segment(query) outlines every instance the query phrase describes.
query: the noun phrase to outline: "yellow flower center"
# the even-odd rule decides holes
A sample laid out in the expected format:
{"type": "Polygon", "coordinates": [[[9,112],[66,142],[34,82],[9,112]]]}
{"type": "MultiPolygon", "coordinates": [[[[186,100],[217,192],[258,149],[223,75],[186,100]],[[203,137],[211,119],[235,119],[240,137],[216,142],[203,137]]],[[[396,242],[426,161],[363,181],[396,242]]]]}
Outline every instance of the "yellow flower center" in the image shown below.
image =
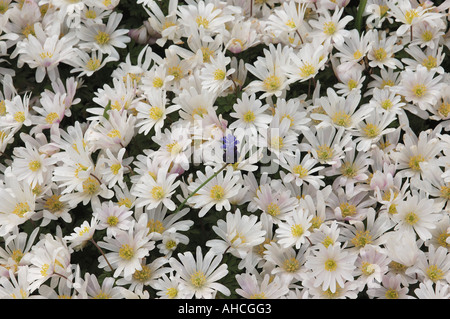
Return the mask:
{"type": "Polygon", "coordinates": [[[14,114],[13,119],[17,122],[21,123],[25,121],[25,116],[24,112],[20,111],[14,114]]]}
{"type": "Polygon", "coordinates": [[[386,99],[381,102],[381,107],[386,110],[388,110],[392,108],[393,104],[393,103],[390,99],[386,99]]]}
{"type": "Polygon", "coordinates": [[[447,117],[450,113],[450,103],[446,103],[445,102],[441,103],[438,109],[438,113],[442,115],[443,117],[447,117]]]}
{"type": "Polygon", "coordinates": [[[165,228],[162,222],[158,220],[151,219],[147,224],[147,228],[149,229],[149,234],[154,232],[162,234],[164,232],[165,228]]]}
{"type": "Polygon", "coordinates": [[[29,162],[28,166],[31,171],[34,172],[38,171],[41,167],[41,162],[39,160],[35,160],[30,162],[29,162]]]}
{"type": "Polygon", "coordinates": [[[136,270],[133,274],[133,279],[137,281],[142,283],[146,283],[151,277],[152,273],[150,267],[149,267],[146,265],[142,265],[141,264],[142,268],[141,270],[136,270]]]}
{"type": "Polygon", "coordinates": [[[385,294],[386,299],[398,299],[399,297],[399,296],[398,292],[394,289],[388,289],[385,293],[385,294]]]}
{"type": "Polygon", "coordinates": [[[380,61],[384,61],[387,57],[387,53],[384,48],[377,48],[379,49],[375,49],[373,53],[375,60],[380,61]]]}
{"type": "Polygon", "coordinates": [[[349,90],[353,90],[353,89],[357,88],[358,84],[358,82],[352,79],[350,79],[347,84],[347,85],[349,89],[349,90]]]}
{"type": "Polygon", "coordinates": [[[283,264],[283,268],[288,272],[295,272],[299,269],[300,265],[298,260],[297,259],[293,257],[294,258],[286,259],[283,264]]]}
{"type": "Polygon", "coordinates": [[[425,158],[421,155],[414,155],[416,156],[411,156],[408,164],[411,169],[415,171],[421,171],[420,164],[420,163],[425,161],[425,158]]]}
{"type": "Polygon", "coordinates": [[[99,191],[100,185],[99,181],[97,179],[90,177],[88,177],[82,184],[83,192],[89,195],[94,195],[99,191]]]}
{"type": "Polygon", "coordinates": [[[393,261],[392,260],[389,264],[389,268],[395,272],[398,273],[404,273],[405,271],[408,267],[400,263],[393,261]]]}
{"type": "Polygon", "coordinates": [[[292,29],[295,29],[296,27],[296,25],[294,21],[292,20],[294,19],[292,19],[288,20],[285,24],[287,26],[292,29]]]}
{"type": "Polygon", "coordinates": [[[369,138],[374,138],[378,136],[380,132],[379,128],[374,124],[370,123],[368,123],[363,129],[364,134],[369,138]]]}
{"type": "Polygon", "coordinates": [[[248,111],[244,114],[243,118],[244,122],[249,123],[253,122],[255,120],[255,116],[254,112],[250,111],[248,111]]]}
{"type": "Polygon", "coordinates": [[[53,124],[58,118],[59,120],[59,117],[57,113],[56,112],[52,112],[50,113],[46,116],[45,121],[48,124],[53,124]]]}
{"type": "Polygon", "coordinates": [[[275,203],[270,203],[267,207],[267,213],[272,216],[275,217],[279,215],[281,211],[279,206],[275,203]]]}
{"type": "Polygon", "coordinates": [[[329,271],[330,272],[335,271],[337,269],[337,265],[336,261],[332,259],[328,259],[327,261],[326,259],[324,266],[325,266],[325,270],[329,271]]]}
{"type": "Polygon", "coordinates": [[[356,213],[356,206],[348,203],[349,202],[343,202],[345,203],[341,203],[339,207],[340,207],[342,216],[343,217],[345,218],[350,216],[350,217],[355,215],[356,213]]]}
{"type": "Polygon", "coordinates": [[[171,75],[173,76],[175,81],[177,81],[181,79],[183,75],[183,73],[182,69],[178,66],[172,66],[174,67],[170,67],[168,70],[169,75],[171,75]]]}
{"type": "Polygon", "coordinates": [[[151,191],[152,198],[156,200],[160,200],[165,196],[163,188],[160,186],[154,186],[151,191]]]}
{"type": "Polygon", "coordinates": [[[442,270],[437,267],[437,265],[431,265],[426,269],[426,273],[429,279],[435,282],[444,278],[445,274],[442,270]]]}
{"type": "Polygon", "coordinates": [[[362,56],[362,54],[360,50],[356,50],[353,55],[353,57],[355,60],[359,60],[362,56]]]}
{"type": "Polygon", "coordinates": [[[0,100],[0,116],[4,116],[6,113],[6,104],[5,100],[0,100]]]}
{"type": "Polygon", "coordinates": [[[154,106],[150,108],[149,114],[150,118],[156,121],[162,118],[164,113],[163,114],[163,110],[160,107],[156,106],[154,106]]]}
{"type": "Polygon", "coordinates": [[[191,284],[196,288],[201,288],[206,282],[206,278],[205,274],[201,271],[196,271],[198,272],[193,273],[190,277],[191,284]]]}
{"type": "Polygon", "coordinates": [[[282,137],[272,137],[271,142],[271,148],[278,151],[283,148],[284,142],[282,137]]]}
{"type": "Polygon", "coordinates": [[[275,91],[279,89],[281,85],[281,79],[275,75],[271,75],[264,79],[263,83],[262,85],[264,90],[268,92],[272,92],[275,91]]]}
{"type": "Polygon", "coordinates": [[[118,137],[116,138],[121,138],[121,134],[119,130],[115,129],[111,130],[107,135],[109,137],[114,138],[118,137]]]}
{"type": "Polygon", "coordinates": [[[366,261],[364,261],[361,266],[361,270],[362,272],[365,276],[369,276],[373,274],[375,272],[375,268],[374,265],[366,261]]]}
{"type": "Polygon", "coordinates": [[[321,243],[326,247],[330,247],[329,246],[334,244],[334,241],[331,237],[327,236],[326,236],[321,243]]]}
{"type": "Polygon", "coordinates": [[[113,174],[116,175],[117,175],[122,166],[120,165],[122,164],[117,163],[112,165],[111,165],[110,169],[113,174]]]}
{"type": "Polygon", "coordinates": [[[423,32],[421,36],[423,41],[425,42],[429,42],[429,41],[433,40],[434,37],[432,32],[428,30],[427,30],[423,32]]]}
{"type": "Polygon", "coordinates": [[[201,49],[203,57],[203,62],[206,63],[210,62],[210,57],[214,55],[214,51],[207,47],[202,47],[201,49]]]}
{"type": "Polygon", "coordinates": [[[128,208],[131,208],[132,207],[132,203],[131,199],[124,197],[126,198],[122,198],[118,201],[118,205],[120,206],[124,206],[128,208]]]}
{"type": "Polygon", "coordinates": [[[404,221],[408,224],[412,226],[412,225],[416,224],[419,220],[419,219],[418,215],[413,212],[408,212],[410,213],[407,213],[404,219],[404,221]]]}
{"type": "Polygon", "coordinates": [[[425,85],[421,84],[417,84],[413,87],[412,92],[415,96],[419,98],[423,97],[426,93],[427,91],[427,87],[425,85]]]}
{"type": "Polygon", "coordinates": [[[42,277],[44,277],[48,276],[48,271],[50,267],[51,266],[47,264],[43,264],[41,267],[40,273],[42,277]]]}
{"type": "Polygon", "coordinates": [[[164,85],[164,81],[159,77],[154,77],[153,81],[152,82],[152,83],[155,88],[160,88],[164,85]]]}
{"type": "Polygon", "coordinates": [[[195,20],[197,24],[200,27],[201,26],[205,28],[206,29],[207,29],[209,25],[209,21],[205,18],[201,16],[197,16],[195,20]]]}
{"type": "Polygon", "coordinates": [[[304,234],[304,230],[302,225],[298,224],[294,224],[296,225],[291,226],[291,233],[293,236],[294,237],[299,237],[303,235],[304,234]]]}
{"type": "Polygon", "coordinates": [[[166,292],[166,297],[167,295],[169,299],[173,299],[177,297],[178,293],[178,290],[176,288],[172,287],[168,288],[166,292]]]}
{"type": "Polygon", "coordinates": [[[44,204],[44,209],[45,209],[52,213],[56,213],[62,210],[65,206],[66,205],[62,202],[60,200],[61,195],[59,195],[55,194],[47,198],[44,204]]]}
{"type": "MultiPolygon", "coordinates": [[[[447,200],[450,200],[450,186],[441,186],[440,193],[440,197],[441,197],[447,200]]],[[[449,185],[450,185],[450,184],[446,184],[449,185]]]]}
{"type": "Polygon", "coordinates": [[[307,176],[308,174],[308,172],[303,166],[299,164],[299,165],[294,166],[292,170],[294,174],[298,175],[298,177],[303,178],[307,176]]]}
{"type": "Polygon", "coordinates": [[[450,237],[450,233],[447,233],[446,231],[444,232],[443,232],[437,236],[437,242],[438,242],[440,246],[448,248],[450,245],[448,242],[447,244],[447,238],[450,237]]]}
{"type": "Polygon", "coordinates": [[[215,185],[211,188],[210,193],[210,195],[212,199],[216,201],[220,201],[224,198],[225,194],[225,191],[223,187],[219,185],[215,185]]]}
{"type": "Polygon", "coordinates": [[[334,34],[336,31],[336,26],[334,22],[330,21],[331,22],[325,22],[323,26],[323,31],[326,35],[330,36],[334,34]]]}
{"type": "Polygon", "coordinates": [[[34,25],[27,24],[22,30],[22,34],[27,38],[30,34],[34,36],[35,36],[35,34],[34,25]]]}
{"type": "Polygon", "coordinates": [[[316,150],[318,157],[320,160],[324,161],[332,159],[334,154],[333,150],[327,145],[320,145],[316,150]]]}
{"type": "Polygon", "coordinates": [[[304,63],[303,66],[300,67],[300,76],[303,78],[305,78],[315,74],[316,70],[314,66],[312,64],[308,63],[304,63]]]}
{"type": "Polygon", "coordinates": [[[101,31],[99,31],[95,37],[95,41],[100,45],[104,45],[108,43],[109,43],[110,39],[110,35],[108,33],[101,31]]]}
{"type": "Polygon", "coordinates": [[[364,247],[367,243],[368,244],[372,243],[372,238],[370,234],[369,230],[365,230],[367,231],[357,231],[355,236],[351,241],[354,246],[358,248],[364,247]]]}
{"type": "Polygon", "coordinates": [[[119,221],[118,217],[116,216],[108,216],[107,220],[106,221],[108,225],[113,227],[117,225],[119,221]]]}
{"type": "Polygon", "coordinates": [[[405,19],[407,23],[408,24],[412,24],[414,18],[419,17],[419,16],[418,12],[414,9],[410,9],[412,10],[408,10],[405,14],[405,19]]]}
{"type": "Polygon", "coordinates": [[[318,216],[313,216],[313,218],[311,220],[311,225],[309,229],[311,231],[315,229],[317,229],[322,225],[323,221],[323,219],[318,216]]]}
{"type": "Polygon", "coordinates": [[[224,80],[226,75],[226,72],[224,70],[220,69],[216,69],[213,74],[214,76],[214,80],[219,81],[224,80]]]}
{"type": "Polygon", "coordinates": [[[95,19],[97,16],[96,12],[94,10],[90,9],[85,12],[85,17],[88,19],[95,19]]]}
{"type": "Polygon", "coordinates": [[[100,66],[101,65],[101,61],[100,60],[95,58],[91,58],[86,64],[86,69],[93,71],[97,70],[100,66]]]}
{"type": "Polygon", "coordinates": [[[426,67],[429,70],[436,67],[437,65],[437,59],[434,57],[430,55],[430,56],[423,60],[422,65],[426,67]]]}
{"type": "Polygon", "coordinates": [[[354,178],[357,174],[357,168],[355,164],[351,162],[344,162],[341,167],[341,174],[346,177],[350,178],[354,178]]]}
{"type": "Polygon", "coordinates": [[[339,111],[335,113],[332,118],[333,123],[339,126],[346,127],[350,127],[351,123],[352,125],[352,120],[350,115],[342,111],[339,111]]]}
{"type": "Polygon", "coordinates": [[[123,244],[119,250],[119,257],[125,260],[130,260],[133,258],[134,254],[134,250],[131,246],[127,244],[123,244]]]}
{"type": "Polygon", "coordinates": [[[101,292],[94,297],[92,298],[95,299],[110,299],[110,296],[106,293],[102,291],[99,291],[101,292]]]}
{"type": "Polygon", "coordinates": [[[21,218],[23,218],[26,213],[30,211],[30,207],[29,207],[28,203],[24,202],[23,202],[16,204],[16,205],[12,213],[20,217],[21,218]]]}

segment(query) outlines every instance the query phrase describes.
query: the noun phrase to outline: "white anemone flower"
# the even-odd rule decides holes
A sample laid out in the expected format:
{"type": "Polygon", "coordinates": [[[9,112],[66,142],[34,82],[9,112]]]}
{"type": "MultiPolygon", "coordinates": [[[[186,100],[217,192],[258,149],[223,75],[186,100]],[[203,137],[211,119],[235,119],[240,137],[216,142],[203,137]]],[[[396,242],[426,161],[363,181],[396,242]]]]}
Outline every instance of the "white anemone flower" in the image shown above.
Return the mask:
{"type": "Polygon", "coordinates": [[[180,288],[185,296],[185,298],[191,298],[195,296],[198,299],[202,298],[207,299],[211,299],[215,297],[218,291],[226,296],[230,296],[230,291],[225,285],[216,282],[228,274],[228,266],[225,264],[220,264],[222,260],[222,255],[216,255],[210,250],[203,256],[202,250],[200,246],[197,246],[196,250],[196,254],[195,258],[189,250],[183,254],[179,253],[178,258],[172,257],[168,260],[170,265],[180,277],[180,288]]]}

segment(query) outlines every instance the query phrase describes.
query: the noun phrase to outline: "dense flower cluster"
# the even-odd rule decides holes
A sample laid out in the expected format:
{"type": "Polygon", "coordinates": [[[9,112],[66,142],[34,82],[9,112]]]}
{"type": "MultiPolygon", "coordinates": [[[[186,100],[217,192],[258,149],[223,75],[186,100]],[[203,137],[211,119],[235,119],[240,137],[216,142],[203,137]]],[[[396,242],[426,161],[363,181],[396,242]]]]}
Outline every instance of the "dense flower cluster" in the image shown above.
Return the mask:
{"type": "Polygon", "coordinates": [[[346,0],[137,0],[134,4],[147,16],[137,29],[123,27],[127,19],[120,0],[0,0],[0,237],[0,298],[406,298],[450,298],[450,77],[445,69],[450,46],[449,1],[369,0],[351,8],[346,0]],[[108,68],[113,71],[105,78],[95,76],[108,68]]]}

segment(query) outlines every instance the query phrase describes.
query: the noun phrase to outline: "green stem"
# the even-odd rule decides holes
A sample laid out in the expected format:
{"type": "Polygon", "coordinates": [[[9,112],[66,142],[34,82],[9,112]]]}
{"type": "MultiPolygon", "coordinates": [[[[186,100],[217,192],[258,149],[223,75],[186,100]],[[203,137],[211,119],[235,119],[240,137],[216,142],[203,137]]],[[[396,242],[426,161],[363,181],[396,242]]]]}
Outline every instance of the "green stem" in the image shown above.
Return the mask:
{"type": "Polygon", "coordinates": [[[361,0],[359,5],[358,8],[355,24],[356,24],[356,27],[359,33],[361,33],[362,21],[363,13],[364,13],[367,1],[368,0],[361,0]]]}
{"type": "Polygon", "coordinates": [[[203,187],[210,181],[215,177],[223,170],[228,166],[228,163],[225,163],[223,167],[222,167],[215,173],[204,182],[191,193],[177,208],[174,213],[174,214],[178,213],[181,209],[192,196],[193,196],[203,187]]]}
{"type": "Polygon", "coordinates": [[[114,270],[103,251],[94,240],[92,237],[90,240],[99,251],[104,258],[108,265],[112,272],[114,270]]]}

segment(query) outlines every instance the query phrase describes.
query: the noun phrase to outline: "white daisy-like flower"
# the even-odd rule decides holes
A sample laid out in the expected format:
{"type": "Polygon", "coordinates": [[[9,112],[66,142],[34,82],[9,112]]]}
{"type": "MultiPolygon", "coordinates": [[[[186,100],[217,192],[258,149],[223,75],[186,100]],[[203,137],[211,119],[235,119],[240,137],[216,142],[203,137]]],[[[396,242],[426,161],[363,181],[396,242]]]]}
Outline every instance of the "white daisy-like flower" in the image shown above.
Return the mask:
{"type": "Polygon", "coordinates": [[[68,242],[70,245],[69,247],[73,248],[75,251],[82,250],[89,240],[90,241],[93,237],[98,225],[98,218],[95,216],[93,216],[90,221],[84,221],[81,225],[74,228],[71,234],[64,237],[64,240],[68,242]]]}
{"type": "Polygon", "coordinates": [[[108,18],[107,24],[94,24],[87,26],[81,26],[77,35],[82,42],[79,44],[80,48],[90,50],[98,50],[105,54],[107,54],[115,59],[119,59],[119,54],[116,48],[125,48],[127,43],[128,43],[132,40],[126,35],[129,30],[125,29],[117,29],[121,21],[123,16],[121,13],[113,12],[108,18]]]}
{"type": "Polygon", "coordinates": [[[137,121],[136,125],[139,129],[139,133],[144,133],[146,136],[153,127],[157,135],[161,132],[165,120],[169,114],[179,109],[181,107],[178,105],[173,105],[166,107],[167,102],[166,95],[166,91],[155,88],[145,93],[146,100],[138,102],[136,109],[138,114],[136,115],[137,121]]]}
{"type": "Polygon", "coordinates": [[[359,92],[351,93],[345,97],[339,96],[337,94],[332,88],[327,88],[327,96],[320,97],[319,102],[324,111],[324,114],[318,113],[311,113],[310,117],[314,120],[322,121],[318,125],[318,127],[329,125],[331,125],[337,128],[343,127],[347,130],[355,130],[356,125],[370,114],[372,109],[366,106],[358,107],[361,99],[361,96],[359,92]]]}
{"type": "Polygon", "coordinates": [[[14,148],[13,152],[12,173],[16,176],[17,180],[26,182],[32,187],[43,184],[48,174],[51,174],[53,167],[57,160],[49,156],[41,151],[39,143],[34,138],[27,134],[21,132],[20,137],[25,143],[25,147],[18,147],[14,148]]]}
{"type": "Polygon", "coordinates": [[[310,20],[309,23],[315,30],[311,32],[310,36],[318,40],[323,41],[327,41],[331,43],[341,44],[348,35],[349,31],[344,28],[349,22],[353,20],[353,17],[349,15],[342,17],[344,8],[334,10],[332,16],[329,10],[320,10],[320,15],[317,20],[310,20]]]}
{"type": "Polygon", "coordinates": [[[258,57],[253,65],[246,63],[246,69],[259,79],[251,81],[244,89],[249,93],[264,92],[259,99],[274,95],[278,97],[280,96],[284,90],[288,88],[288,80],[284,70],[285,66],[288,65],[289,56],[291,51],[290,47],[278,45],[276,47],[271,44],[268,49],[270,50],[264,49],[264,57],[258,57]]]}
{"type": "Polygon", "coordinates": [[[312,272],[310,273],[314,278],[314,286],[317,287],[321,286],[323,290],[329,289],[332,293],[336,292],[338,286],[343,287],[346,281],[354,281],[355,263],[357,255],[350,253],[337,244],[327,246],[319,245],[317,249],[311,251],[311,255],[306,258],[305,267],[312,272]]]}
{"type": "Polygon", "coordinates": [[[236,120],[229,124],[229,129],[236,129],[241,128],[245,130],[251,128],[262,129],[266,129],[273,118],[265,112],[269,107],[268,103],[263,105],[261,101],[256,98],[255,94],[250,94],[250,95],[243,91],[241,98],[236,100],[238,101],[233,105],[234,112],[229,113],[231,117],[236,118],[236,120]]]}
{"type": "MultiPolygon", "coordinates": [[[[221,211],[224,207],[227,211],[231,209],[230,198],[236,195],[242,189],[238,182],[240,177],[233,174],[233,169],[227,168],[225,175],[221,172],[210,180],[208,183],[198,190],[196,194],[189,198],[188,203],[192,205],[193,208],[200,209],[199,213],[199,217],[203,217],[213,206],[216,211],[221,211]]],[[[211,177],[215,174],[214,169],[207,165],[204,175],[201,171],[196,172],[198,179],[188,186],[188,190],[192,193],[201,185],[207,181],[211,177]]]]}
{"type": "Polygon", "coordinates": [[[436,226],[435,224],[441,217],[438,210],[436,210],[433,199],[429,198],[423,194],[414,194],[407,196],[406,200],[399,203],[397,207],[397,213],[393,216],[395,221],[398,223],[395,228],[396,230],[415,233],[424,241],[431,238],[431,234],[430,230],[434,229],[436,226]]]}
{"type": "Polygon", "coordinates": [[[417,287],[414,291],[418,299],[443,299],[448,300],[450,297],[449,285],[445,283],[439,282],[435,284],[432,280],[427,280],[420,283],[418,289],[417,287]]]}
{"type": "Polygon", "coordinates": [[[130,170],[130,166],[129,166],[133,159],[133,157],[123,158],[127,149],[123,148],[122,147],[116,155],[113,154],[110,149],[106,149],[105,153],[107,157],[101,157],[100,161],[105,164],[105,168],[102,171],[102,176],[104,180],[108,185],[108,188],[112,188],[117,182],[122,188],[125,186],[124,177],[124,173],[126,173],[130,170]]]}
{"type": "Polygon", "coordinates": [[[125,206],[120,206],[116,204],[111,201],[109,201],[102,203],[101,207],[97,207],[94,212],[94,214],[98,220],[98,224],[95,228],[99,230],[106,229],[108,238],[109,237],[115,236],[119,230],[125,231],[129,229],[132,223],[131,215],[134,213],[125,206]]]}
{"type": "Polygon", "coordinates": [[[101,69],[109,62],[117,60],[113,57],[109,56],[104,57],[103,53],[100,51],[96,51],[86,52],[82,50],[77,50],[76,55],[69,61],[66,62],[73,67],[70,72],[72,73],[81,72],[76,76],[81,77],[85,76],[89,77],[93,75],[93,74],[101,69]]]}
{"type": "Polygon", "coordinates": [[[201,71],[199,76],[205,89],[209,90],[215,94],[220,94],[234,84],[229,78],[235,71],[232,67],[227,70],[227,65],[231,63],[231,58],[226,56],[222,53],[218,53],[216,57],[210,57],[210,62],[205,64],[204,68],[201,71]]]}
{"type": "Polygon", "coordinates": [[[60,38],[59,35],[54,35],[47,37],[44,31],[40,28],[35,28],[35,32],[36,36],[30,34],[26,40],[17,45],[19,57],[18,64],[20,68],[25,62],[32,68],[36,68],[35,79],[36,77],[36,82],[41,83],[47,74],[51,81],[55,81],[59,76],[58,66],[60,62],[65,63],[77,54],[73,46],[79,41],[74,35],[67,35],[60,38]]]}
{"type": "Polygon", "coordinates": [[[198,298],[211,299],[215,297],[218,291],[226,296],[229,296],[231,292],[225,285],[216,282],[228,274],[228,266],[225,264],[220,264],[222,260],[222,255],[216,255],[210,250],[203,256],[202,250],[200,246],[197,246],[195,258],[189,250],[183,254],[179,253],[178,258],[172,257],[168,260],[170,265],[180,277],[180,289],[185,297],[185,298],[189,299],[193,297],[198,298]]]}
{"type": "Polygon", "coordinates": [[[298,249],[305,243],[306,239],[310,234],[309,230],[312,225],[311,221],[313,216],[306,211],[300,207],[289,214],[285,217],[285,221],[278,224],[278,227],[275,232],[278,243],[284,248],[294,247],[298,249]]]}
{"type": "Polygon", "coordinates": [[[179,174],[171,174],[168,170],[170,165],[164,165],[158,170],[156,178],[148,175],[141,178],[138,183],[134,184],[132,188],[131,193],[136,196],[136,207],[141,207],[145,206],[149,209],[155,208],[162,204],[172,211],[176,208],[175,204],[171,198],[181,181],[175,181],[179,174]]]}
{"type": "Polygon", "coordinates": [[[301,159],[301,154],[300,150],[296,150],[293,157],[286,157],[286,162],[279,161],[279,165],[289,171],[282,178],[285,183],[295,182],[295,185],[302,186],[304,182],[313,186],[318,190],[321,186],[325,186],[325,183],[321,180],[325,177],[321,175],[314,175],[312,174],[318,172],[324,168],[324,166],[315,166],[320,162],[307,153],[301,159]]]}
{"type": "Polygon", "coordinates": [[[236,275],[236,280],[240,286],[236,289],[236,293],[246,299],[277,299],[281,298],[286,295],[289,291],[289,289],[285,283],[281,278],[277,276],[271,281],[271,274],[266,274],[262,277],[260,274],[245,273],[236,275]]]}
{"type": "Polygon", "coordinates": [[[429,71],[426,67],[419,64],[415,70],[406,69],[401,76],[401,81],[399,85],[395,90],[397,94],[404,96],[405,100],[418,106],[420,109],[425,110],[432,109],[433,105],[438,101],[443,84],[441,84],[442,75],[434,76],[436,72],[432,70],[429,71]]]}
{"type": "Polygon", "coordinates": [[[399,275],[384,275],[382,279],[382,283],[380,287],[376,288],[371,288],[367,290],[367,295],[368,293],[369,298],[374,299],[372,298],[381,299],[407,299],[408,287],[403,286],[399,275]]]}
{"type": "Polygon", "coordinates": [[[110,264],[114,270],[113,276],[116,277],[123,275],[124,278],[129,278],[134,274],[136,270],[142,270],[141,260],[148,255],[151,250],[154,249],[155,245],[145,228],[140,228],[134,224],[127,230],[118,230],[114,237],[104,237],[102,242],[101,240],[97,245],[111,252],[105,252],[105,256],[99,256],[99,268],[103,268],[108,269],[110,264]]]}
{"type": "Polygon", "coordinates": [[[29,184],[23,182],[19,183],[14,175],[10,171],[5,173],[5,184],[0,186],[0,194],[2,199],[0,202],[0,236],[4,236],[11,231],[17,226],[22,224],[32,217],[35,213],[35,197],[29,184]]]}
{"type": "Polygon", "coordinates": [[[242,215],[238,208],[234,214],[230,212],[226,214],[226,220],[220,220],[217,222],[217,226],[213,226],[213,231],[222,239],[212,239],[206,242],[206,246],[218,254],[224,254],[226,251],[241,259],[252,250],[254,246],[261,244],[265,239],[266,232],[262,228],[262,224],[255,215],[242,215]]]}

